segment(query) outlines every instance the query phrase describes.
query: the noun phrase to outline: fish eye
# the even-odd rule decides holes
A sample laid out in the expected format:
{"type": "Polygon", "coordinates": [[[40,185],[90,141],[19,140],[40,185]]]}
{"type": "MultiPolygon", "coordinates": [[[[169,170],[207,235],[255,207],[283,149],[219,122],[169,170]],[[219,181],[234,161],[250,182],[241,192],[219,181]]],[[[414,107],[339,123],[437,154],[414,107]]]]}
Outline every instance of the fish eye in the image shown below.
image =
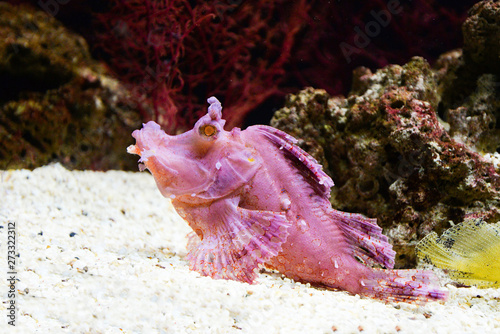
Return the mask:
{"type": "Polygon", "coordinates": [[[210,124],[208,124],[201,127],[200,127],[199,131],[201,135],[208,137],[210,137],[216,134],[217,132],[217,128],[214,126],[210,124]]]}

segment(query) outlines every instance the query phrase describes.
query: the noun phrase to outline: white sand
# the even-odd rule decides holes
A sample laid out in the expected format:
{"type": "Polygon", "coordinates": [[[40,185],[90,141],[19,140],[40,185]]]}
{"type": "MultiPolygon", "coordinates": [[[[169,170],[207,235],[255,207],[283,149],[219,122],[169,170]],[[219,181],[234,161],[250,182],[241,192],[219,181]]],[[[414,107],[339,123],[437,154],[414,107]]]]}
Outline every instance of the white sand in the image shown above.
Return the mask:
{"type": "Polygon", "coordinates": [[[341,292],[318,289],[284,279],[278,274],[261,274],[255,285],[207,278],[187,269],[185,242],[189,227],[174,213],[169,201],[160,195],[149,173],[106,172],[69,172],[57,164],[32,171],[0,171],[0,279],[0,333],[33,333],[37,330],[41,333],[210,333],[332,333],[335,328],[337,333],[469,333],[500,333],[500,290],[448,287],[451,298],[445,303],[430,303],[420,307],[408,304],[390,305],[341,292]],[[15,329],[7,324],[8,289],[7,278],[7,226],[9,221],[16,223],[18,257],[16,265],[17,277],[15,302],[18,307],[15,329]]]}

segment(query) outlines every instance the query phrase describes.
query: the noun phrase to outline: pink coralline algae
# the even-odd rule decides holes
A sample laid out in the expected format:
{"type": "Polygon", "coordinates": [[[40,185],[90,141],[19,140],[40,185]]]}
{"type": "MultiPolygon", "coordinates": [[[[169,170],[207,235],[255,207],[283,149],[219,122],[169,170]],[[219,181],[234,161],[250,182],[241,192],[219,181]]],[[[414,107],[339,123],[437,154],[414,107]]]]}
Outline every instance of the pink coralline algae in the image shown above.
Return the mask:
{"type": "Polygon", "coordinates": [[[395,253],[374,219],[334,210],[328,200],[333,182],[323,171],[317,161],[296,145],[296,139],[277,129],[261,125],[251,126],[244,130],[235,127],[229,132],[224,130],[220,101],[211,96],[207,114],[199,119],[192,130],[176,136],[168,136],[153,120],[132,134],[137,143],[128,148],[129,153],[140,155],[140,170],[148,169],[153,175],[161,194],[170,198],[178,213],[185,219],[196,234],[190,239],[188,257],[191,269],[212,278],[229,279],[251,283],[256,279],[259,265],[274,268],[290,278],[390,301],[416,302],[421,303],[431,300],[444,300],[448,294],[437,285],[437,279],[432,271],[377,269],[369,267],[376,264],[389,268],[393,267],[395,253]]]}

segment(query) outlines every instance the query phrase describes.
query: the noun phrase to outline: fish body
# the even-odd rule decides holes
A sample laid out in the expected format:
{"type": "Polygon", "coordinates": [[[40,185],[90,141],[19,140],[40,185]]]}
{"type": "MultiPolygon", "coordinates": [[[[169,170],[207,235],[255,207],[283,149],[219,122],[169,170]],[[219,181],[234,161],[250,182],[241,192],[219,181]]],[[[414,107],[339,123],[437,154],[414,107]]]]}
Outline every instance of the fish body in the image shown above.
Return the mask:
{"type": "Polygon", "coordinates": [[[417,256],[424,262],[448,271],[449,277],[460,283],[468,285],[472,285],[482,288],[500,287],[500,223],[492,224],[487,223],[480,219],[474,219],[460,223],[445,231],[439,238],[435,232],[429,234],[419,242],[416,248],[417,256]]]}
{"type": "Polygon", "coordinates": [[[219,101],[212,96],[208,113],[197,122],[192,130],[177,136],[170,136],[164,133],[156,123],[150,122],[132,134],[137,143],[128,148],[128,152],[140,155],[140,170],[147,168],[153,175],[162,194],[170,198],[177,211],[189,224],[195,233],[188,244],[190,268],[212,278],[231,279],[251,283],[257,278],[257,268],[263,266],[272,268],[293,279],[387,300],[402,301],[421,301],[445,299],[447,294],[438,287],[436,278],[432,272],[417,270],[392,270],[372,269],[370,265],[379,264],[388,268],[393,268],[395,253],[375,220],[361,215],[341,212],[333,209],[328,199],[333,182],[314,159],[296,145],[296,139],[277,129],[261,125],[251,126],[242,131],[238,127],[225,132],[219,101]]]}

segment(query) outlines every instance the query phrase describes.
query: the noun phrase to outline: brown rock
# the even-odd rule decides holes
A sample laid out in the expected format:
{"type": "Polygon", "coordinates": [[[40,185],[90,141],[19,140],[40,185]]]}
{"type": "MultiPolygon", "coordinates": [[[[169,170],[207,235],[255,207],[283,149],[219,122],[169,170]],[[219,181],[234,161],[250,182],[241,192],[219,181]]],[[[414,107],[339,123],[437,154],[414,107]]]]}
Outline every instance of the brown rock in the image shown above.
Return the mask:
{"type": "Polygon", "coordinates": [[[132,102],[128,100],[126,91],[107,74],[106,70],[91,58],[84,39],[66,29],[54,19],[45,13],[25,7],[0,3],[0,143],[0,168],[33,168],[55,161],[62,162],[67,168],[118,169],[135,169],[136,162],[124,151],[128,144],[133,142],[130,133],[141,124],[132,102]]]}

